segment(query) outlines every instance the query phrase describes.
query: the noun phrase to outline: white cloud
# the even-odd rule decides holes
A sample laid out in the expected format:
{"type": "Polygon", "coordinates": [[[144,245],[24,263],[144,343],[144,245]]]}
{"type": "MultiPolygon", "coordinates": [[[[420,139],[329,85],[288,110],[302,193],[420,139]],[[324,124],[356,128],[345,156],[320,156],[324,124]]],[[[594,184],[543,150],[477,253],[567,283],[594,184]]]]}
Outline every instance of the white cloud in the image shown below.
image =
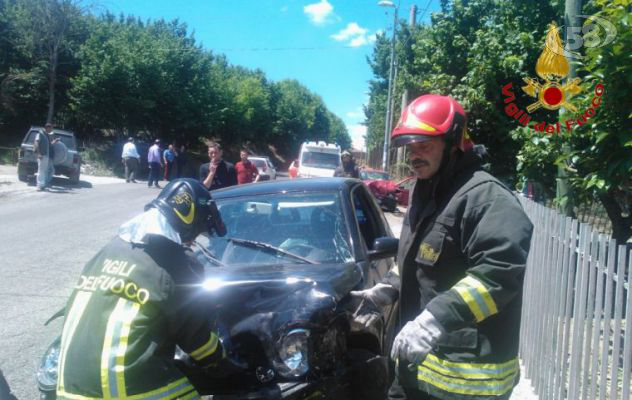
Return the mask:
{"type": "Polygon", "coordinates": [[[357,124],[351,125],[346,125],[352,140],[352,145],[354,149],[360,149],[365,150],[365,142],[364,137],[367,132],[367,128],[365,125],[357,124]]]}
{"type": "Polygon", "coordinates": [[[375,41],[375,34],[368,35],[368,29],[360,27],[356,22],[348,23],[345,28],[341,30],[337,33],[331,36],[334,40],[343,42],[347,42],[348,45],[352,47],[359,47],[375,41]]]}
{"type": "Polygon", "coordinates": [[[360,107],[359,106],[356,110],[352,111],[346,113],[346,116],[350,119],[355,119],[353,120],[362,119],[366,116],[365,115],[362,108],[360,107]]]}
{"type": "Polygon", "coordinates": [[[368,30],[359,26],[356,22],[353,22],[348,24],[345,28],[338,32],[338,33],[331,36],[334,40],[339,41],[344,41],[354,37],[361,36],[365,36],[368,30]]]}
{"type": "Polygon", "coordinates": [[[333,6],[326,0],[321,0],[320,2],[306,5],[304,8],[304,13],[308,15],[310,21],[316,25],[322,25],[330,21],[334,15],[333,14],[333,6]]]}

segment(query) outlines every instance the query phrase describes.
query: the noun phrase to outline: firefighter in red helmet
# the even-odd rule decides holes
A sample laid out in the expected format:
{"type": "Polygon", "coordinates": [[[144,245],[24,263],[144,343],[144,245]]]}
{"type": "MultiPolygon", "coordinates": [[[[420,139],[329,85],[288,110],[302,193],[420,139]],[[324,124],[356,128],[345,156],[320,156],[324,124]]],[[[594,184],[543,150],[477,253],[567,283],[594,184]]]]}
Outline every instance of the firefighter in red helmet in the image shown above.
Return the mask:
{"type": "MultiPolygon", "coordinates": [[[[353,295],[371,301],[380,309],[399,299],[400,323],[401,328],[393,343],[391,357],[395,362],[396,376],[388,395],[390,399],[507,399],[519,378],[518,349],[523,277],[533,227],[514,194],[498,180],[482,169],[479,155],[466,133],[467,117],[461,105],[450,96],[424,95],[414,100],[404,111],[391,136],[392,146],[407,146],[410,166],[417,178],[403,222],[396,265],[385,280],[368,290],[353,292],[353,295]]],[[[375,315],[359,314],[356,322],[367,325],[375,319],[375,315]]]]}

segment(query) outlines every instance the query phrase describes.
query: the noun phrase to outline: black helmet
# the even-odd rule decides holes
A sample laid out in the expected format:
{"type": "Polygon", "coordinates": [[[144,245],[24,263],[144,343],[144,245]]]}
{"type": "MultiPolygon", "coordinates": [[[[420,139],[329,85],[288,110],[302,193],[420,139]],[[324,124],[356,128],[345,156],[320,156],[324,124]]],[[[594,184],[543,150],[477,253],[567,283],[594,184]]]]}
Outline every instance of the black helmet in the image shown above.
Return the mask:
{"type": "Polygon", "coordinates": [[[200,234],[206,231],[210,234],[216,232],[218,236],[226,235],[226,230],[216,205],[207,189],[197,180],[186,178],[174,180],[164,187],[156,199],[145,206],[145,210],[155,207],[164,215],[172,226],[180,235],[182,242],[192,241],[200,234]]]}

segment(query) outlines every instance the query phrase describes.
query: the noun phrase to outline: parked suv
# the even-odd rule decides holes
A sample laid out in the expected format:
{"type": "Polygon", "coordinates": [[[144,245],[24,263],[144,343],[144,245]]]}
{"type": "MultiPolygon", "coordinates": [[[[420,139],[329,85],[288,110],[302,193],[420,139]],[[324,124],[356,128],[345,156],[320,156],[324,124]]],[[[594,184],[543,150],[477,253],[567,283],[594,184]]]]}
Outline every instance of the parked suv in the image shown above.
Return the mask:
{"type": "MultiPolygon", "coordinates": [[[[66,148],[66,157],[61,157],[58,155],[54,157],[54,165],[55,175],[65,175],[74,183],[78,183],[80,179],[80,172],[81,158],[78,152],[74,133],[67,131],[58,129],[54,129],[52,133],[53,137],[60,139],[60,141],[66,148]]],[[[18,179],[25,182],[37,172],[37,156],[33,150],[34,141],[38,133],[44,132],[44,127],[31,127],[25,136],[20,147],[18,162],[18,179]]]]}
{"type": "Polygon", "coordinates": [[[247,159],[252,162],[257,168],[260,176],[259,181],[269,180],[276,180],[276,169],[270,160],[267,156],[252,156],[247,159]]]}

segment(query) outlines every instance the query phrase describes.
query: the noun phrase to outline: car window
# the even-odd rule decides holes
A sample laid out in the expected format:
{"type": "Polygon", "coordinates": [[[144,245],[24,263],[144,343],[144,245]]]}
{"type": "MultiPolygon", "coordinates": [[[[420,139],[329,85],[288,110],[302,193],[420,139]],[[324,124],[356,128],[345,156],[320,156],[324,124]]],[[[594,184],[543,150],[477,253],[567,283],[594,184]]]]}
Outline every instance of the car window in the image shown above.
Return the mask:
{"type": "Polygon", "coordinates": [[[76,150],[76,144],[74,136],[65,135],[53,133],[54,138],[59,138],[62,143],[69,149],[72,150],[76,150]]]}
{"type": "Polygon", "coordinates": [[[26,137],[25,141],[24,139],[24,144],[33,144],[38,133],[39,132],[35,130],[31,130],[26,137]]]}
{"type": "Polygon", "coordinates": [[[264,168],[266,164],[264,160],[258,159],[248,159],[258,168],[264,168]]]}
{"type": "Polygon", "coordinates": [[[362,170],[364,171],[360,171],[360,175],[361,179],[366,180],[389,180],[390,178],[389,174],[387,172],[377,171],[370,171],[362,170]]]}
{"type": "Polygon", "coordinates": [[[306,167],[323,168],[334,169],[338,167],[340,162],[340,155],[333,153],[313,152],[304,152],[301,161],[301,165],[306,167]]]}
{"type": "Polygon", "coordinates": [[[217,204],[227,230],[226,236],[222,238],[211,236],[208,247],[213,254],[226,265],[251,265],[296,263],[297,259],[284,256],[273,251],[245,246],[231,242],[231,238],[260,242],[305,258],[315,263],[336,262],[348,262],[353,260],[349,236],[341,204],[340,196],[335,192],[315,193],[305,193],[301,192],[251,196],[225,199],[217,199],[217,204]]]}
{"type": "Polygon", "coordinates": [[[363,185],[357,185],[352,192],[352,199],[357,222],[359,230],[369,250],[373,249],[373,245],[376,238],[387,235],[380,223],[380,218],[378,217],[377,210],[373,207],[368,193],[363,185]]]}

